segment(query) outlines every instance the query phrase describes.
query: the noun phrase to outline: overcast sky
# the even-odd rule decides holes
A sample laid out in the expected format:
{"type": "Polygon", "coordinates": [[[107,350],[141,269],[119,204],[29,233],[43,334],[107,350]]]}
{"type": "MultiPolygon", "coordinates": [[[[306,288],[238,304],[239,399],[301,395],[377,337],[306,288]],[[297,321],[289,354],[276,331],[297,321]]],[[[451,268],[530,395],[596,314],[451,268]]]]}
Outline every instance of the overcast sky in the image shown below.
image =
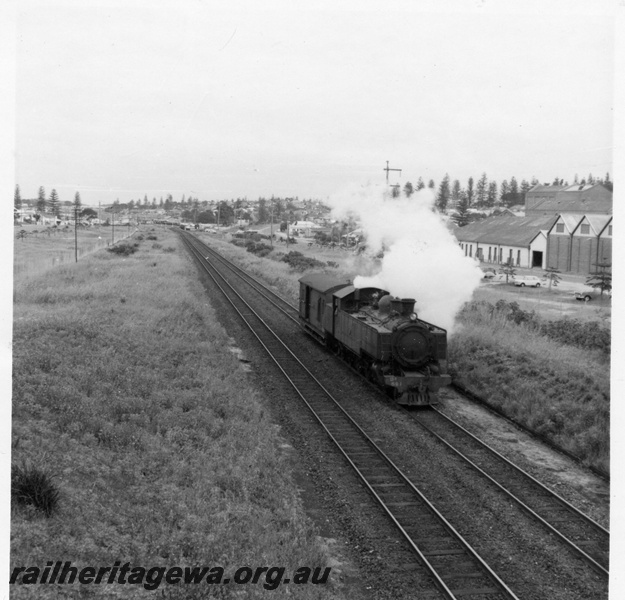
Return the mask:
{"type": "Polygon", "coordinates": [[[606,2],[554,2],[547,11],[537,4],[504,2],[308,2],[296,11],[283,2],[248,3],[189,0],[162,2],[102,0],[96,3],[54,0],[43,3],[19,2],[17,16],[16,180],[25,198],[36,196],[39,186],[57,189],[62,200],[71,200],[76,190],[87,204],[150,197],[193,195],[205,199],[275,195],[324,198],[347,184],[383,181],[386,161],[404,170],[396,183],[432,178],[438,183],[446,172],[463,183],[485,171],[490,179],[569,179],[612,172],[614,59],[614,17],[606,2]]]}

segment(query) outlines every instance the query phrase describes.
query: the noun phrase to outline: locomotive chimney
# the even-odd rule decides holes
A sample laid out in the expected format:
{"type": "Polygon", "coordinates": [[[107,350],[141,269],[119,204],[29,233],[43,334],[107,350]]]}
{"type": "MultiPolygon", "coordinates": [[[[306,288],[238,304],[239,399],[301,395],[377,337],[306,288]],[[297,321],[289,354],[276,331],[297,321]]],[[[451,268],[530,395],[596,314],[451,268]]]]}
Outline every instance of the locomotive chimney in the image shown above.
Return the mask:
{"type": "Polygon", "coordinates": [[[402,308],[402,315],[409,317],[414,311],[414,307],[417,300],[410,298],[404,298],[401,300],[402,308]]]}
{"type": "Polygon", "coordinates": [[[395,312],[399,314],[402,314],[402,300],[396,297],[395,297],[391,299],[391,312],[395,312]]]}

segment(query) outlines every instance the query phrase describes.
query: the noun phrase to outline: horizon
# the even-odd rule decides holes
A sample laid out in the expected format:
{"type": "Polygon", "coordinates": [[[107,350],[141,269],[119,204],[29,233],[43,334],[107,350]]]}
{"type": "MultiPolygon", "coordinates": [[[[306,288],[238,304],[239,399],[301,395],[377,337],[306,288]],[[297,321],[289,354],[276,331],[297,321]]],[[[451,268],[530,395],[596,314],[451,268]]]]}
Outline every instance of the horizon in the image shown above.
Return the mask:
{"type": "MultiPolygon", "coordinates": [[[[233,202],[239,200],[250,202],[257,202],[262,198],[268,200],[272,197],[279,199],[298,199],[298,201],[304,201],[323,202],[329,200],[330,194],[327,198],[315,197],[307,197],[296,194],[281,196],[275,194],[265,195],[260,194],[253,197],[241,196],[225,198],[203,198],[182,192],[182,196],[178,199],[172,195],[172,201],[179,204],[184,196],[185,200],[191,197],[199,200],[200,203],[204,202],[213,203],[225,201],[226,202],[233,202]]],[[[143,199],[148,194],[139,194],[138,198],[133,198],[123,201],[116,197],[115,200],[105,202],[101,201],[95,204],[84,201],[82,191],[77,189],[71,196],[75,195],[76,191],[80,193],[81,197],[81,205],[87,207],[110,206],[114,205],[118,200],[120,204],[127,204],[132,201],[143,206],[143,199]]],[[[20,190],[21,202],[36,202],[38,199],[38,190],[40,186],[37,189],[37,193],[29,196],[24,196],[21,185],[16,183],[20,190]]],[[[600,175],[592,174],[595,180],[593,184],[604,184],[604,179],[607,174],[611,183],[615,182],[610,172],[600,175]],[[601,182],[596,180],[601,178],[601,182]]],[[[157,208],[160,204],[161,197],[163,201],[172,192],[168,191],[158,197],[148,195],[148,207],[150,207],[153,198],[156,198],[157,208]]],[[[539,182],[533,185],[550,186],[555,186],[555,178],[551,181],[547,181],[539,182]]],[[[572,181],[565,179],[563,186],[569,186],[577,185],[572,181]]],[[[59,202],[63,204],[73,204],[73,200],[64,200],[59,197],[59,202]]],[[[436,185],[434,189],[437,193],[441,181],[434,180],[436,185]]],[[[516,180],[520,187],[522,181],[530,181],[526,178],[516,180]]],[[[413,182],[408,179],[402,186],[409,182],[415,186],[416,180],[413,182]]],[[[586,176],[580,177],[577,174],[579,181],[586,180],[586,176]]],[[[499,196],[501,182],[497,182],[499,196]]],[[[46,192],[46,200],[50,197],[47,189],[46,192]]],[[[474,177],[474,185],[478,179],[474,177]]],[[[450,179],[450,183],[454,183],[454,179],[450,179]]]]}

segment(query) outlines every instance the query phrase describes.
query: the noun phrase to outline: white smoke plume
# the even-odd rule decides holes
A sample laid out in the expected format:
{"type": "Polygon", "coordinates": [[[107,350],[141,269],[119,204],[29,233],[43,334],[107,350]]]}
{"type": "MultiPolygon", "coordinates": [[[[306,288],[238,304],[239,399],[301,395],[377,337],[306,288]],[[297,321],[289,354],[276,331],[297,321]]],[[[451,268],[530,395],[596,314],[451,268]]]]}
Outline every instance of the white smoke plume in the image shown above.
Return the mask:
{"type": "Polygon", "coordinates": [[[452,332],[457,312],[466,301],[470,300],[483,275],[476,259],[466,257],[439,213],[432,210],[435,199],[434,191],[426,188],[407,198],[403,195],[392,199],[387,186],[375,186],[371,184],[333,195],[329,200],[333,218],[343,220],[350,217],[356,220],[364,232],[368,249],[374,253],[384,249],[384,255],[379,272],[369,276],[358,275],[354,281],[355,287],[377,287],[388,290],[392,295],[402,298],[415,298],[417,302],[415,308],[420,318],[452,332]]]}

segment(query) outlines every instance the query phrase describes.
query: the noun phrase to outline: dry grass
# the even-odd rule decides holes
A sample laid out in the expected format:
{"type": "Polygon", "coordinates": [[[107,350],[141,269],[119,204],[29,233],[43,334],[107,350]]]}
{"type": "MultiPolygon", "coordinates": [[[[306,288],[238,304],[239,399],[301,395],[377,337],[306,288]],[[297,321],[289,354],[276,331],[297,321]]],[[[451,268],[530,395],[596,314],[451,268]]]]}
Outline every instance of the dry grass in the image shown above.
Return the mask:
{"type": "Polygon", "coordinates": [[[487,315],[483,305],[480,311],[472,311],[469,317],[462,319],[463,325],[450,341],[449,350],[450,366],[454,376],[499,409],[583,459],[588,464],[609,472],[609,423],[610,401],[609,359],[602,353],[560,344],[506,319],[503,314],[487,315]]]}
{"type": "MultiPolygon", "coordinates": [[[[194,565],[224,566],[227,571],[242,565],[279,566],[323,566],[326,560],[303,511],[286,463],[279,451],[279,437],[233,354],[222,350],[229,342],[208,303],[195,271],[174,233],[157,233],[160,248],[153,248],[154,241],[141,241],[139,251],[128,258],[101,251],[76,264],[51,270],[39,277],[15,282],[13,426],[13,465],[27,464],[49,475],[59,491],[57,507],[48,519],[32,505],[12,505],[11,566],[43,565],[49,560],[71,560],[74,564],[111,566],[117,560],[143,566],[194,565]]],[[[63,590],[71,595],[142,597],[155,593],[136,588],[74,585],[63,590]]],[[[286,595],[288,586],[265,592],[260,585],[228,586],[210,590],[212,597],[286,595]]],[[[187,589],[162,585],[158,597],[209,597],[206,588],[187,589]]],[[[297,597],[335,597],[338,591],[331,586],[300,586],[297,597]]],[[[58,586],[37,586],[36,597],[58,597],[58,586]]],[[[30,597],[36,590],[23,586],[13,587],[13,597],[30,597]]]]}

